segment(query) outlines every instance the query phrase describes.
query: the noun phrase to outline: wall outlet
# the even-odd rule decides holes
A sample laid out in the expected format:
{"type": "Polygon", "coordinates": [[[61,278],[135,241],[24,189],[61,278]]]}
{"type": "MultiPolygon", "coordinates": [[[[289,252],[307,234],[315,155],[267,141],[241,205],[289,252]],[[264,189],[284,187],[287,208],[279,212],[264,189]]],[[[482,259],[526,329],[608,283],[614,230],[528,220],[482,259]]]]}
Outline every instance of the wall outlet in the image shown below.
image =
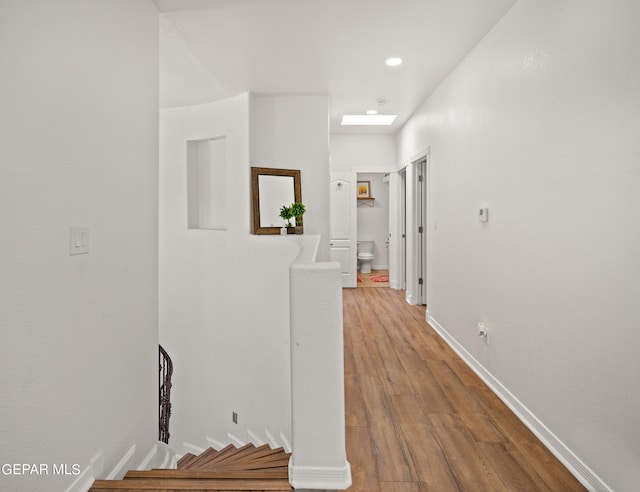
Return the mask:
{"type": "Polygon", "coordinates": [[[488,330],[484,323],[483,322],[479,322],[477,326],[477,335],[484,338],[486,343],[488,344],[488,330]]]}
{"type": "Polygon", "coordinates": [[[236,412],[232,412],[232,422],[235,424],[239,423],[238,422],[238,414],[236,412]]]}

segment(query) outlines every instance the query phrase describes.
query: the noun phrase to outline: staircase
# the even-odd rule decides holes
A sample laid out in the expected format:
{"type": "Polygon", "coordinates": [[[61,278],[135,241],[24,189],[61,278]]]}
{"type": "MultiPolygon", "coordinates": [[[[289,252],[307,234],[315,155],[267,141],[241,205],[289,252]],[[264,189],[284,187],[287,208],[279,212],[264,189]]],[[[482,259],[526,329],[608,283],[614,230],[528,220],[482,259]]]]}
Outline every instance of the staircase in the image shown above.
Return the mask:
{"type": "Polygon", "coordinates": [[[288,491],[292,490],[288,480],[288,466],[290,454],[286,453],[282,448],[272,449],[267,445],[256,447],[251,443],[239,448],[230,445],[218,451],[211,447],[197,456],[188,452],[178,461],[178,469],[161,469],[141,471],[129,471],[122,480],[96,480],[89,492],[96,491],[157,491],[288,491]]]}

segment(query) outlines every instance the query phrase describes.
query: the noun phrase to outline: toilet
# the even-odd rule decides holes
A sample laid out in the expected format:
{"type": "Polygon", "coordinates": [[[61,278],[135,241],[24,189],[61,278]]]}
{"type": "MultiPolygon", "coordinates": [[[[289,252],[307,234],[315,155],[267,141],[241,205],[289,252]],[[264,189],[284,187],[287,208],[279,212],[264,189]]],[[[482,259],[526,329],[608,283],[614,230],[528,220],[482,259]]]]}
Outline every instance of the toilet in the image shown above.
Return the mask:
{"type": "Polygon", "coordinates": [[[373,250],[374,240],[364,240],[359,239],[357,242],[357,258],[360,265],[360,269],[361,273],[370,273],[373,259],[374,259],[373,250]]]}

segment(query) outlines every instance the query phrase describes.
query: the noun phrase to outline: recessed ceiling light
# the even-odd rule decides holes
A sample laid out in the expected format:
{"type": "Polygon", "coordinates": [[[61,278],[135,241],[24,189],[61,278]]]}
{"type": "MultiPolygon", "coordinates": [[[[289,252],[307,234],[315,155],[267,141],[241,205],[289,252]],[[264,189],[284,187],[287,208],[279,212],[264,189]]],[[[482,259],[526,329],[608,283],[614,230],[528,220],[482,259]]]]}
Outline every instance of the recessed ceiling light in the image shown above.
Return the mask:
{"type": "Polygon", "coordinates": [[[391,125],[395,119],[396,119],[397,115],[371,115],[367,114],[365,115],[343,115],[342,118],[341,124],[345,126],[350,125],[391,125]]]}
{"type": "Polygon", "coordinates": [[[368,115],[375,115],[377,114],[377,110],[367,110],[366,113],[368,115]]]}
{"type": "Polygon", "coordinates": [[[391,57],[386,60],[386,65],[392,67],[398,66],[402,64],[403,62],[403,60],[401,58],[397,57],[391,57]]]}

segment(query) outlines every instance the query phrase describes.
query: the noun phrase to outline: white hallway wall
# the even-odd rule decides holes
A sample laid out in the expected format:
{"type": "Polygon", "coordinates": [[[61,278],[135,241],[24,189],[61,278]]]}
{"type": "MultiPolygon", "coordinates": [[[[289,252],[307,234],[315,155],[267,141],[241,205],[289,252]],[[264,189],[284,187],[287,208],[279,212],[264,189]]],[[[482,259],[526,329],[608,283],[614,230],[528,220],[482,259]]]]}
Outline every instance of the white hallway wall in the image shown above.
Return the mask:
{"type": "Polygon", "coordinates": [[[385,244],[389,231],[389,184],[381,182],[383,175],[396,167],[395,152],[395,139],[393,135],[375,134],[366,135],[332,134],[330,138],[331,164],[331,172],[359,172],[358,179],[372,181],[372,194],[376,199],[374,208],[362,204],[358,206],[358,236],[366,236],[375,240],[374,259],[373,265],[382,268],[388,268],[389,262],[389,251],[385,244]]]}
{"type": "MultiPolygon", "coordinates": [[[[2,373],[0,408],[0,462],[46,464],[77,464],[84,469],[92,457],[101,454],[105,474],[135,444],[134,464],[139,463],[157,442],[157,300],[158,12],[149,1],[116,0],[39,2],[19,0],[0,3],[0,57],[4,72],[0,80],[0,279],[0,366],[2,373]],[[69,226],[90,225],[90,254],[69,256],[69,226]]],[[[65,490],[75,476],[4,476],[0,475],[1,490],[65,490]]]]}
{"type": "Polygon", "coordinates": [[[327,261],[329,252],[329,162],[328,98],[324,96],[266,96],[251,95],[251,128],[250,132],[251,166],[301,170],[301,186],[302,198],[307,210],[303,218],[304,232],[321,235],[317,261],[327,261]]]}
{"type": "Polygon", "coordinates": [[[397,139],[400,162],[431,146],[432,216],[438,219],[438,229],[431,232],[431,282],[428,302],[429,314],[614,491],[633,491],[640,482],[640,387],[629,379],[639,373],[640,317],[637,307],[640,290],[640,173],[636,138],[640,132],[640,70],[639,35],[640,7],[637,2],[525,1],[520,1],[469,55],[401,130],[397,139]],[[475,335],[475,324],[483,320],[489,328],[489,346],[475,335]],[[489,222],[483,225],[475,218],[478,207],[489,206],[489,222]]]}
{"type": "Polygon", "coordinates": [[[173,418],[171,422],[172,444],[181,452],[182,442],[205,447],[205,436],[225,441],[227,432],[246,440],[248,429],[263,437],[267,430],[278,440],[281,432],[290,441],[291,406],[290,383],[289,267],[299,251],[292,243],[275,236],[255,236],[250,234],[251,204],[250,165],[297,168],[302,170],[303,200],[309,207],[309,214],[305,216],[305,233],[322,234],[328,219],[328,186],[313,190],[314,183],[328,182],[327,98],[243,96],[205,105],[161,110],[160,159],[160,341],[173,356],[175,369],[173,418]],[[186,140],[209,138],[226,135],[227,231],[187,230],[186,140]],[[231,414],[235,411],[239,414],[238,424],[232,424],[231,414]],[[292,140],[308,144],[287,147],[292,140]]]}

